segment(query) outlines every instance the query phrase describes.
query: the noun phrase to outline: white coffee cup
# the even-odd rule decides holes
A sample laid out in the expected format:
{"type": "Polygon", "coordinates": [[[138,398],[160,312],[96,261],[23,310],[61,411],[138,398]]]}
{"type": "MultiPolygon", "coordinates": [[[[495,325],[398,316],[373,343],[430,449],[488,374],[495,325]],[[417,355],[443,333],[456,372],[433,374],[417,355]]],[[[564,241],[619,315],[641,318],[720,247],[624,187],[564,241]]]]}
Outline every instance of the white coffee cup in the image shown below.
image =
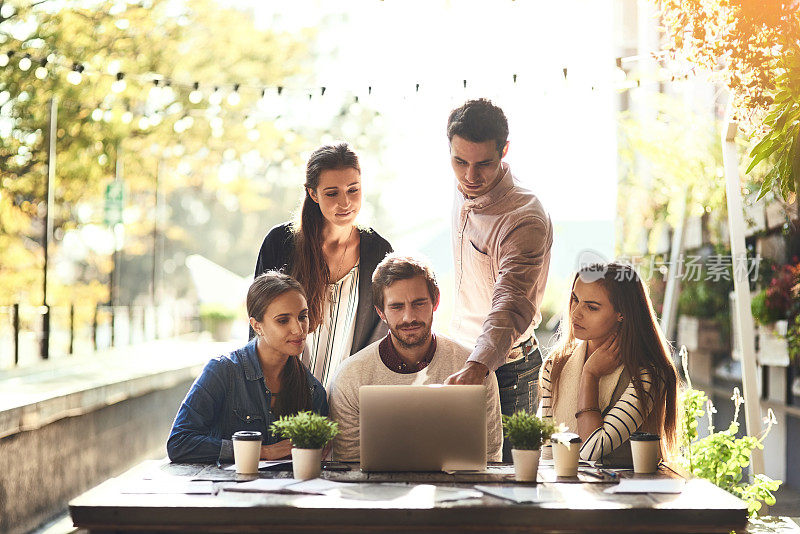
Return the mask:
{"type": "Polygon", "coordinates": [[[240,431],[233,434],[232,438],[235,464],[237,473],[248,474],[257,473],[260,456],[262,441],[262,436],[261,432],[255,431],[240,431]]]}
{"type": "Polygon", "coordinates": [[[577,476],[580,449],[582,444],[582,441],[578,434],[567,432],[562,432],[551,435],[552,449],[556,476],[561,477],[573,477],[577,476]]]}
{"type": "Polygon", "coordinates": [[[641,432],[636,432],[631,435],[630,440],[634,471],[636,473],[654,473],[657,471],[660,459],[660,437],[656,434],[641,432]]]}

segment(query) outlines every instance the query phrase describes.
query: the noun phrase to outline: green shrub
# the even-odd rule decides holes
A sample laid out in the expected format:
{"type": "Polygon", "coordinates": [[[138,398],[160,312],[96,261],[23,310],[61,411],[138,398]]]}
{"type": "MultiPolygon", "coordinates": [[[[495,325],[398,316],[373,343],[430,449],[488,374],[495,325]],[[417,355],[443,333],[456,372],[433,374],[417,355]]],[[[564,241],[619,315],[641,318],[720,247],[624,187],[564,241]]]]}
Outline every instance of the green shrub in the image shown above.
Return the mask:
{"type": "Polygon", "coordinates": [[[238,310],[219,304],[201,304],[199,310],[199,315],[201,320],[212,321],[231,320],[236,318],[238,314],[238,310]]]}
{"type": "Polygon", "coordinates": [[[522,450],[539,450],[543,443],[554,433],[556,428],[554,423],[548,419],[542,419],[532,414],[523,411],[519,411],[510,416],[503,415],[502,420],[504,435],[508,438],[515,449],[522,450]]]}
{"type": "Polygon", "coordinates": [[[325,417],[309,411],[305,411],[291,416],[282,416],[271,425],[271,430],[278,436],[290,439],[294,447],[302,449],[318,449],[322,448],[339,433],[338,424],[325,417]]]}
{"type": "Polygon", "coordinates": [[[767,305],[767,293],[766,289],[756,294],[751,300],[751,311],[753,316],[757,323],[763,326],[774,322],[783,319],[780,313],[776,311],[771,307],[767,305]]]}
{"type": "Polygon", "coordinates": [[[767,422],[768,426],[759,437],[750,436],[736,437],[739,428],[738,417],[743,399],[736,387],[731,399],[735,405],[734,419],[726,430],[715,432],[712,416],[716,411],[708,398],[703,391],[693,389],[688,374],[688,357],[685,347],[681,348],[681,359],[688,387],[681,391],[679,402],[681,413],[681,434],[679,438],[683,455],[682,460],[683,466],[695,476],[706,479],[723,489],[745,501],[750,516],[754,517],[762,506],[762,502],[771,505],[776,504],[773,492],[777,490],[782,482],[761,474],[754,475],[752,482],[742,481],[742,470],[750,464],[752,452],[756,448],[763,449],[763,442],[775,421],[770,408],[767,422]],[[698,422],[704,416],[708,417],[709,435],[698,440],[698,422]]]}

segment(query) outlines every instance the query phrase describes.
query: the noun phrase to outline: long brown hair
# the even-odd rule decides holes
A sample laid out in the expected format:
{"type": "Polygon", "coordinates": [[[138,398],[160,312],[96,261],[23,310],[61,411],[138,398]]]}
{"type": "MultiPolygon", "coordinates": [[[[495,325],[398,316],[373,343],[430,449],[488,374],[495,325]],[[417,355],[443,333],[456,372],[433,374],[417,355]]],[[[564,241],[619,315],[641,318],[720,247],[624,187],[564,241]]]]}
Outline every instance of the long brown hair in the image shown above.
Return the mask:
{"type": "Polygon", "coordinates": [[[333,145],[324,145],[316,149],[308,159],[306,171],[306,180],[304,184],[304,195],[299,220],[293,224],[295,243],[292,255],[291,274],[305,288],[309,309],[310,331],[314,331],[322,321],[322,311],[325,292],[331,281],[330,269],[325,260],[322,247],[322,233],[324,218],[318,204],[310,196],[309,189],[314,190],[318,187],[320,176],[323,171],[351,168],[361,173],[358,157],[346,142],[333,145]]]}
{"type": "MultiPolygon", "coordinates": [[[[648,398],[641,380],[640,370],[645,369],[650,373],[651,387],[650,392],[655,404],[644,423],[646,429],[660,433],[666,453],[675,452],[677,437],[677,395],[678,373],[672,360],[670,348],[661,330],[646,287],[631,265],[615,263],[588,265],[577,272],[573,281],[570,297],[579,276],[584,282],[597,282],[605,289],[615,312],[623,316],[618,336],[622,363],[630,374],[637,396],[644,404],[648,398]]],[[[568,306],[560,328],[560,339],[548,358],[553,360],[550,378],[551,406],[555,406],[557,386],[563,367],[578,345],[571,317],[571,306],[568,306]]]]}
{"type": "MultiPolygon", "coordinates": [[[[297,356],[289,356],[280,375],[281,385],[280,393],[277,397],[273,411],[278,415],[289,415],[312,409],[312,399],[306,370],[302,363],[297,356]]],[[[279,296],[289,291],[296,291],[305,298],[305,292],[302,286],[294,279],[284,274],[274,271],[269,271],[256,277],[248,290],[246,302],[248,316],[262,323],[268,306],[279,296]]]]}

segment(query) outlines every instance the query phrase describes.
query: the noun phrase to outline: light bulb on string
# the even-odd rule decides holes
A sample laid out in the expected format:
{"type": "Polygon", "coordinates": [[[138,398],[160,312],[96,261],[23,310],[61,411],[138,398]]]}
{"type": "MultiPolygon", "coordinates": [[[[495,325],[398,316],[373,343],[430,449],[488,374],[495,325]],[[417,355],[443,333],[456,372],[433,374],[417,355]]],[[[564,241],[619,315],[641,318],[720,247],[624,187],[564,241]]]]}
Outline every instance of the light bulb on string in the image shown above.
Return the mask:
{"type": "Polygon", "coordinates": [[[43,80],[47,77],[48,73],[47,68],[46,70],[46,65],[48,61],[47,59],[42,59],[39,67],[37,67],[34,73],[37,79],[43,80]]]}
{"type": "Polygon", "coordinates": [[[228,95],[227,99],[227,103],[232,106],[236,106],[240,103],[241,99],[238,91],[240,86],[239,83],[235,84],[232,92],[228,95]]]}
{"type": "Polygon", "coordinates": [[[96,122],[102,120],[103,116],[103,110],[99,108],[96,108],[96,109],[92,111],[91,118],[96,122]]]}
{"type": "Polygon", "coordinates": [[[84,68],[81,64],[73,64],[73,68],[67,75],[67,81],[72,84],[77,85],[81,83],[82,79],[82,72],[84,68]]]}
{"type": "Polygon", "coordinates": [[[162,94],[162,90],[160,86],[160,80],[156,78],[152,81],[153,85],[148,93],[148,99],[155,101],[159,101],[162,94]]]}
{"type": "Polygon", "coordinates": [[[214,106],[219,106],[222,102],[222,94],[219,89],[219,87],[215,87],[213,92],[208,98],[208,103],[214,106]]]}
{"type": "Polygon", "coordinates": [[[25,56],[21,58],[18,65],[19,65],[20,70],[24,71],[28,71],[31,67],[32,66],[32,62],[29,54],[25,54],[25,56]]]}
{"type": "Polygon", "coordinates": [[[193,89],[190,93],[188,97],[190,103],[195,104],[199,104],[202,100],[202,94],[199,89],[199,82],[194,82],[193,89]]]}
{"type": "Polygon", "coordinates": [[[129,124],[131,123],[133,119],[133,114],[129,111],[127,111],[122,114],[121,119],[124,124],[129,124]]]}
{"type": "Polygon", "coordinates": [[[261,97],[256,104],[259,110],[263,111],[267,111],[270,107],[270,101],[272,97],[269,95],[266,88],[263,88],[261,92],[261,97]]]}
{"type": "Polygon", "coordinates": [[[112,92],[116,93],[120,93],[126,89],[127,84],[124,78],[124,73],[120,72],[116,74],[116,80],[112,83],[111,88],[112,92]]]}
{"type": "Polygon", "coordinates": [[[11,56],[13,55],[13,51],[9,51],[11,52],[5,52],[1,54],[0,55],[0,67],[5,67],[9,64],[11,56]]]}
{"type": "Polygon", "coordinates": [[[218,87],[214,87],[214,91],[209,97],[209,103],[214,106],[218,106],[221,104],[222,100],[222,96],[220,92],[218,87]]]}

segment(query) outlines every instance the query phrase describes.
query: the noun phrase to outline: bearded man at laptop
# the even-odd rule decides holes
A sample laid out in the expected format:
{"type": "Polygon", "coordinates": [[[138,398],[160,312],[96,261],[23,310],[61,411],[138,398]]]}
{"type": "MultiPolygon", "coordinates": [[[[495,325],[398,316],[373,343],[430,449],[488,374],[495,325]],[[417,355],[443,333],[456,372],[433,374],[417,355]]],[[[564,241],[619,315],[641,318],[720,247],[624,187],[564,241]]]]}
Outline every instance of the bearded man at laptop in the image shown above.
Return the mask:
{"type": "MultiPolygon", "coordinates": [[[[372,279],[373,302],[381,319],[388,324],[389,334],[383,339],[366,347],[345,360],[340,366],[330,388],[329,399],[331,417],[339,424],[340,433],[333,441],[333,458],[342,461],[359,461],[360,450],[359,429],[359,387],[365,385],[414,385],[443,384],[446,378],[462,368],[470,354],[470,349],[449,338],[432,332],[433,313],[439,305],[439,290],[433,271],[423,262],[410,257],[390,253],[375,269],[372,279]]],[[[500,461],[502,454],[502,431],[498,388],[495,373],[489,373],[485,380],[487,420],[487,461],[500,461]]]]}

